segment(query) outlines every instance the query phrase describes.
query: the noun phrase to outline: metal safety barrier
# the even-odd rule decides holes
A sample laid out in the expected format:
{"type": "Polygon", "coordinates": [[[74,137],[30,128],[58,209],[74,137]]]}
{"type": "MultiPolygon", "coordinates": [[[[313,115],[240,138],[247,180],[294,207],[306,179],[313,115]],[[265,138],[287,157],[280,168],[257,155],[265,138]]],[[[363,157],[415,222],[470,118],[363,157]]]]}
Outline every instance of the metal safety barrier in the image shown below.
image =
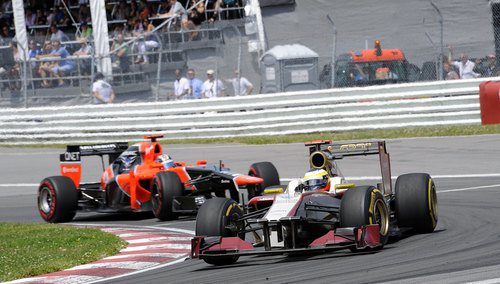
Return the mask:
{"type": "Polygon", "coordinates": [[[0,144],[24,144],[85,143],[136,140],[147,134],[164,134],[166,139],[211,138],[293,134],[329,131],[346,131],[368,129],[383,129],[422,126],[480,124],[479,95],[479,83],[487,79],[464,80],[390,85],[310,91],[197,100],[169,101],[164,102],[78,106],[0,109],[0,144]]]}

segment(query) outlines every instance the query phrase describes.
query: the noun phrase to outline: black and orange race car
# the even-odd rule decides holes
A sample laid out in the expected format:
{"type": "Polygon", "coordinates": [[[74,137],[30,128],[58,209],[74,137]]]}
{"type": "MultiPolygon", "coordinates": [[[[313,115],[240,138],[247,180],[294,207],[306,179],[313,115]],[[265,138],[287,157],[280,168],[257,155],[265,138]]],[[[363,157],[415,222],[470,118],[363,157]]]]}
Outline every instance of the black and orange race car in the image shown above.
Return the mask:
{"type": "Polygon", "coordinates": [[[394,193],[392,187],[389,155],[384,141],[356,143],[333,143],[329,141],[313,141],[308,143],[310,169],[303,178],[292,179],[286,187],[281,185],[266,188],[263,195],[253,197],[244,208],[227,198],[216,198],[209,200],[200,208],[196,222],[196,236],[192,240],[191,257],[202,259],[209,264],[222,265],[235,263],[240,256],[257,255],[270,255],[321,252],[348,249],[352,251],[382,248],[390,236],[398,236],[404,232],[430,233],[434,231],[438,218],[436,189],[431,177],[424,173],[413,173],[401,175],[396,180],[394,193]],[[361,186],[346,182],[335,161],[344,157],[379,155],[382,182],[375,186],[369,185],[361,186]]]}
{"type": "Polygon", "coordinates": [[[234,174],[220,162],[216,165],[208,164],[206,160],[198,160],[194,166],[183,162],[176,162],[163,152],[162,146],[157,140],[161,135],[143,137],[151,141],[138,143],[129,147],[128,143],[123,142],[94,145],[67,145],[67,151],[60,155],[60,176],[47,177],[40,184],[38,190],[38,207],[41,217],[48,222],[70,222],[78,211],[104,212],[153,211],[155,216],[162,220],[170,220],[182,215],[196,214],[197,210],[208,198],[229,196],[238,203],[244,188],[253,196],[259,193],[262,188],[279,184],[279,175],[273,164],[269,162],[252,163],[248,175],[234,174]],[[81,183],[82,167],[81,158],[87,156],[100,156],[104,171],[99,182],[81,183]],[[104,168],[105,156],[108,156],[109,165],[104,168]]]}

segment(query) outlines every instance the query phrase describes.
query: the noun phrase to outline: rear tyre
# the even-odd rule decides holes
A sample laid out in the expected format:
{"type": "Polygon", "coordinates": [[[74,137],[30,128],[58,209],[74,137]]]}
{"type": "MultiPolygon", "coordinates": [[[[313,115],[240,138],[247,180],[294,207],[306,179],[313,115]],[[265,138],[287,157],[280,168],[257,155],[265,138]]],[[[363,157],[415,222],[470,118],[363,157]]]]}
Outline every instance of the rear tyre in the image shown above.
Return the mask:
{"type": "Polygon", "coordinates": [[[158,172],[155,176],[152,181],[151,190],[151,199],[153,211],[155,217],[163,221],[173,220],[178,218],[178,214],[173,212],[174,204],[174,198],[183,195],[182,191],[183,187],[181,182],[177,174],[173,172],[158,172]]]}
{"type": "Polygon", "coordinates": [[[437,224],[438,218],[438,207],[436,191],[434,183],[432,179],[428,174],[422,173],[412,173],[399,176],[396,181],[395,190],[395,205],[396,217],[398,222],[398,226],[403,227],[410,227],[421,233],[428,233],[433,232],[437,224]]]}
{"type": "Polygon", "coordinates": [[[40,184],[38,190],[38,207],[41,217],[46,221],[50,223],[55,223],[70,222],[75,217],[78,204],[78,191],[74,183],[70,178],[63,176],[52,176],[44,179],[40,184]]]}
{"type": "Polygon", "coordinates": [[[380,241],[382,246],[380,248],[387,243],[389,232],[390,221],[388,208],[385,200],[381,192],[373,186],[359,186],[346,191],[341,200],[340,213],[340,221],[341,227],[357,227],[365,225],[369,225],[378,224],[380,227],[380,241]]]}
{"type": "Polygon", "coordinates": [[[251,165],[249,171],[248,175],[262,178],[264,181],[263,183],[255,185],[247,185],[248,199],[250,199],[256,196],[262,195],[264,189],[270,186],[280,185],[280,180],[278,172],[275,166],[270,162],[259,162],[251,165]]]}
{"type": "MultiPolygon", "coordinates": [[[[201,207],[197,215],[195,232],[197,236],[202,236],[211,237],[215,236],[226,237],[235,237],[237,236],[244,240],[245,234],[241,233],[243,229],[243,222],[236,221],[243,216],[243,212],[239,205],[234,200],[226,198],[213,198],[206,201],[201,207]]],[[[209,264],[218,265],[227,265],[235,263],[238,260],[239,256],[230,256],[226,257],[222,257],[204,258],[204,261],[209,264]]]]}

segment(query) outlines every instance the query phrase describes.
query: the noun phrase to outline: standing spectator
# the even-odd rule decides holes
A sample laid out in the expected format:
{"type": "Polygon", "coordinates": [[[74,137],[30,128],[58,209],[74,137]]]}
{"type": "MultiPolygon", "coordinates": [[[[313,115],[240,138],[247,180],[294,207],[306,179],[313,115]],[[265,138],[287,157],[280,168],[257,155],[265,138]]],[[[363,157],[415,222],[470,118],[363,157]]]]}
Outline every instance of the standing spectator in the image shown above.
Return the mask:
{"type": "Polygon", "coordinates": [[[203,83],[202,90],[202,97],[205,98],[212,98],[224,96],[224,92],[225,88],[224,85],[221,80],[217,79],[214,78],[215,71],[211,69],[210,69],[208,70],[207,71],[207,80],[203,83]]]}
{"type": "Polygon", "coordinates": [[[476,78],[480,76],[481,75],[473,71],[476,64],[469,60],[467,54],[463,53],[460,54],[460,61],[452,61],[453,51],[453,49],[450,45],[449,50],[449,57],[448,55],[449,64],[455,66],[459,71],[459,75],[461,79],[467,79],[476,78]]]}
{"type": "Polygon", "coordinates": [[[97,104],[112,104],[115,98],[115,94],[110,84],[104,80],[104,75],[100,72],[95,75],[95,81],[92,86],[92,94],[94,98],[94,103],[97,104]]]}
{"type": "Polygon", "coordinates": [[[189,95],[188,93],[189,98],[197,99],[201,99],[202,97],[202,93],[203,81],[198,78],[195,77],[195,73],[194,69],[188,69],[187,75],[189,82],[190,89],[189,90],[189,95]]]}
{"type": "Polygon", "coordinates": [[[239,71],[236,69],[234,72],[235,78],[228,80],[233,85],[234,91],[235,96],[240,96],[249,95],[253,92],[254,86],[245,77],[239,76],[239,71]]]}
{"type": "Polygon", "coordinates": [[[458,74],[454,69],[448,62],[443,62],[443,66],[444,76],[445,80],[451,80],[460,79],[460,78],[458,74]]]}
{"type": "Polygon", "coordinates": [[[180,69],[176,69],[175,72],[176,79],[174,82],[174,94],[176,98],[177,99],[186,98],[186,96],[189,92],[189,82],[187,78],[183,77],[180,69]]]}
{"type": "Polygon", "coordinates": [[[499,76],[500,70],[497,69],[496,62],[496,58],[494,54],[491,54],[487,55],[487,60],[486,64],[488,64],[483,68],[482,68],[481,72],[484,77],[490,77],[499,76]]]}

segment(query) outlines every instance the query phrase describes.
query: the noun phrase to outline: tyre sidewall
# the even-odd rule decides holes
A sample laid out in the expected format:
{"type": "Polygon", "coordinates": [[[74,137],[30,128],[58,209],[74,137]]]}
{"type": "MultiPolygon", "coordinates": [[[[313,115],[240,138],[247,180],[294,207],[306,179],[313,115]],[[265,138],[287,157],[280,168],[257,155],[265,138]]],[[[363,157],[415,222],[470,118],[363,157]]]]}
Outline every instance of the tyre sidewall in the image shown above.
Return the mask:
{"type": "MultiPolygon", "coordinates": [[[[342,198],[340,210],[340,221],[341,227],[358,227],[360,226],[376,224],[374,212],[376,203],[380,200],[383,202],[387,215],[386,216],[386,222],[389,224],[388,208],[381,191],[372,186],[360,186],[347,190],[342,198]]],[[[389,227],[383,236],[381,232],[380,239],[382,246],[387,242],[389,235],[389,227]]]]}
{"type": "Polygon", "coordinates": [[[182,184],[177,174],[172,172],[158,172],[153,179],[151,187],[152,189],[152,195],[156,193],[155,191],[157,190],[158,198],[155,203],[152,201],[153,212],[156,217],[161,220],[172,220],[177,218],[179,215],[173,212],[173,202],[174,198],[178,196],[182,196],[182,184]]]}
{"type": "Polygon", "coordinates": [[[437,201],[435,189],[435,185],[432,179],[428,174],[422,173],[412,173],[399,176],[396,181],[395,192],[395,203],[396,217],[398,222],[398,226],[403,227],[410,227],[421,233],[426,233],[431,232],[435,229],[438,220],[437,201]]]}
{"type": "Polygon", "coordinates": [[[53,176],[45,179],[41,182],[38,191],[38,209],[41,216],[45,221],[52,223],[68,222],[72,220],[76,214],[76,212],[78,205],[78,191],[72,180],[70,178],[63,176],[53,176]],[[47,190],[51,193],[52,201],[49,213],[45,213],[40,207],[41,190],[47,190]]]}

